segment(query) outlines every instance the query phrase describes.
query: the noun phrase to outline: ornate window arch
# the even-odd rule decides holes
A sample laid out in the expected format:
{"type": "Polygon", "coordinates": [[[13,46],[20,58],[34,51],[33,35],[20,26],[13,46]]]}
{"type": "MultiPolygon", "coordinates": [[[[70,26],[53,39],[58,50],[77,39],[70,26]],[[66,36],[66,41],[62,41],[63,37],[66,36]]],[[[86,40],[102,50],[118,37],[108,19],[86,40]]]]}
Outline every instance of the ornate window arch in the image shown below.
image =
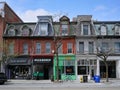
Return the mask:
{"type": "Polygon", "coordinates": [[[115,24],[114,28],[113,26],[114,34],[116,35],[120,35],[120,24],[115,24]]]}
{"type": "Polygon", "coordinates": [[[27,25],[23,25],[25,26],[22,26],[21,30],[22,32],[22,36],[29,36],[31,34],[31,30],[27,25]]]}
{"type": "Polygon", "coordinates": [[[104,24],[102,24],[99,29],[100,31],[100,35],[107,35],[107,29],[108,29],[106,25],[104,24]]]}
{"type": "Polygon", "coordinates": [[[15,26],[14,25],[10,25],[8,28],[7,33],[9,36],[15,36],[16,35],[15,26]]]}

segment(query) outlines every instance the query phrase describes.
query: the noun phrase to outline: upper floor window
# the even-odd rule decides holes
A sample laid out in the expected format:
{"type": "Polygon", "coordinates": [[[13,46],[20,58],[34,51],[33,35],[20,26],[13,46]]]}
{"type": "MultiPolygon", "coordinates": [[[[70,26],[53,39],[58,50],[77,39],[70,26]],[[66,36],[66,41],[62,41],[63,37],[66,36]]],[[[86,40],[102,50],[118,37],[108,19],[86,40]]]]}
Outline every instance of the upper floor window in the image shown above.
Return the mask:
{"type": "Polygon", "coordinates": [[[41,52],[41,44],[40,43],[36,43],[36,54],[40,54],[41,52]]]}
{"type": "Polygon", "coordinates": [[[72,53],[72,49],[73,45],[72,43],[68,43],[67,46],[67,53],[72,53]]]}
{"type": "Polygon", "coordinates": [[[60,47],[58,49],[58,53],[61,54],[62,54],[62,45],[63,44],[59,43],[60,47]]]}
{"type": "Polygon", "coordinates": [[[29,28],[26,26],[25,25],[22,29],[22,35],[25,36],[29,36],[30,32],[29,28]]]}
{"type": "Polygon", "coordinates": [[[79,42],[79,53],[84,53],[84,42],[79,42]]]}
{"type": "Polygon", "coordinates": [[[68,25],[67,24],[63,24],[61,28],[62,28],[62,32],[61,30],[62,35],[68,35],[68,25]]]}
{"type": "Polygon", "coordinates": [[[117,24],[115,27],[115,35],[120,35],[120,28],[117,24]]]}
{"type": "Polygon", "coordinates": [[[94,43],[93,42],[89,42],[89,53],[94,53],[94,43]]]}
{"type": "Polygon", "coordinates": [[[51,53],[51,44],[50,43],[46,43],[46,53],[51,53]]]}
{"type": "Polygon", "coordinates": [[[23,45],[23,54],[28,54],[28,45],[29,44],[25,43],[23,45]]]}
{"type": "Polygon", "coordinates": [[[10,26],[8,31],[8,35],[11,36],[15,36],[15,27],[14,26],[10,26]]]}
{"type": "Polygon", "coordinates": [[[107,30],[106,26],[102,25],[100,29],[101,33],[101,35],[107,35],[107,30]]]}
{"type": "Polygon", "coordinates": [[[115,46],[114,44],[115,48],[114,46],[115,50],[115,53],[120,53],[120,42],[115,42],[115,46]]]}
{"type": "Polygon", "coordinates": [[[101,51],[104,52],[108,51],[109,50],[109,46],[108,42],[102,42],[102,44],[101,51]]]}
{"type": "Polygon", "coordinates": [[[15,44],[11,43],[9,45],[9,54],[12,55],[14,54],[14,45],[15,44]]]}
{"type": "Polygon", "coordinates": [[[38,35],[40,35],[44,36],[48,35],[48,23],[41,23],[39,24],[39,28],[38,35]]]}
{"type": "Polygon", "coordinates": [[[89,34],[89,30],[88,25],[83,25],[83,35],[88,35],[89,34]]]}

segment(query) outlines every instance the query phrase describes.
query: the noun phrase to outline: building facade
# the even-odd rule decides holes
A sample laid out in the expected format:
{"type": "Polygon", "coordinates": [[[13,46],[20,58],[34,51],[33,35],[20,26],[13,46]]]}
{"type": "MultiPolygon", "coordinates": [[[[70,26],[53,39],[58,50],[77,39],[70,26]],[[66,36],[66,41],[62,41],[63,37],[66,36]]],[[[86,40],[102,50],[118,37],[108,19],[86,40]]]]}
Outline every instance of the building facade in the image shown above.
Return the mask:
{"type": "MultiPolygon", "coordinates": [[[[3,60],[3,54],[4,56],[3,50],[4,46],[3,45],[3,35],[6,25],[7,22],[12,22],[10,23],[15,22],[24,22],[18,17],[20,16],[16,16],[18,15],[10,8],[8,4],[4,2],[0,2],[0,62],[4,61],[3,60]]],[[[4,72],[4,68],[3,64],[0,63],[0,71],[4,72]]]]}
{"type": "Polygon", "coordinates": [[[90,15],[79,15],[71,21],[70,20],[67,16],[62,16],[59,20],[58,22],[54,22],[52,16],[38,16],[38,21],[33,23],[30,22],[26,23],[22,22],[22,20],[18,17],[16,15],[10,8],[9,10],[4,2],[1,6],[3,8],[4,5],[6,8],[6,12],[0,12],[2,13],[0,18],[1,24],[0,22],[1,35],[0,37],[3,42],[3,52],[5,56],[5,64],[2,70],[3,72],[4,70],[6,74],[9,79],[26,79],[29,77],[32,79],[38,79],[47,80],[52,78],[50,77],[53,77],[55,81],[56,80],[58,76],[60,80],[64,80],[68,79],[75,80],[79,81],[81,76],[86,76],[89,80],[93,79],[94,75],[98,75],[102,78],[106,77],[105,71],[106,72],[105,68],[106,68],[104,63],[102,59],[98,57],[97,52],[98,54],[98,51],[102,52],[106,52],[110,51],[110,53],[107,59],[108,67],[108,73],[109,78],[120,78],[120,39],[119,41],[120,35],[120,21],[96,21],[92,20],[92,16],[90,15]],[[7,22],[7,24],[3,23],[7,22]]]}

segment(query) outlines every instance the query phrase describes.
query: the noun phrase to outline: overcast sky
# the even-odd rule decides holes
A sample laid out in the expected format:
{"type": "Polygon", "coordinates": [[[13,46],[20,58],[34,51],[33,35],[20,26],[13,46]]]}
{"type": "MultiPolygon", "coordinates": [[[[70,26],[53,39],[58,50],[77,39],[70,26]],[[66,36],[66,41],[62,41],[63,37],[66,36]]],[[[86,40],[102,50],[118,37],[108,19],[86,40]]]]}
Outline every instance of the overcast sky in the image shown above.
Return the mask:
{"type": "Polygon", "coordinates": [[[35,16],[44,15],[53,15],[55,19],[55,17],[59,17],[63,15],[65,15],[69,17],[72,21],[72,18],[77,16],[78,15],[92,15],[92,17],[94,20],[105,21],[116,21],[120,20],[120,0],[0,0],[1,1],[5,1],[17,14],[23,21],[28,22],[35,22],[37,21],[37,17],[35,16]]]}

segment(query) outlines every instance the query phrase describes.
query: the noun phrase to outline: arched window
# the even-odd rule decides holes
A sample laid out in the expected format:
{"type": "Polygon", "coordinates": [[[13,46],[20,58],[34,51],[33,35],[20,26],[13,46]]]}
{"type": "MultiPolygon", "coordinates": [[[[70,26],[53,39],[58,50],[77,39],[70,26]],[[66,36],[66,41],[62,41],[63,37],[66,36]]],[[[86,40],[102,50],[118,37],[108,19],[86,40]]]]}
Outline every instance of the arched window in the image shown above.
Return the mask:
{"type": "Polygon", "coordinates": [[[103,25],[100,27],[101,36],[102,35],[107,35],[107,27],[103,25]]]}
{"type": "Polygon", "coordinates": [[[116,25],[114,29],[115,29],[115,35],[120,35],[120,26],[118,25],[116,25]]]}
{"type": "Polygon", "coordinates": [[[27,28],[26,24],[24,27],[23,25],[22,32],[22,36],[29,36],[30,35],[30,31],[28,26],[27,28]]]}
{"type": "Polygon", "coordinates": [[[10,26],[8,30],[8,35],[11,36],[15,36],[15,27],[14,26],[10,26]]]}

